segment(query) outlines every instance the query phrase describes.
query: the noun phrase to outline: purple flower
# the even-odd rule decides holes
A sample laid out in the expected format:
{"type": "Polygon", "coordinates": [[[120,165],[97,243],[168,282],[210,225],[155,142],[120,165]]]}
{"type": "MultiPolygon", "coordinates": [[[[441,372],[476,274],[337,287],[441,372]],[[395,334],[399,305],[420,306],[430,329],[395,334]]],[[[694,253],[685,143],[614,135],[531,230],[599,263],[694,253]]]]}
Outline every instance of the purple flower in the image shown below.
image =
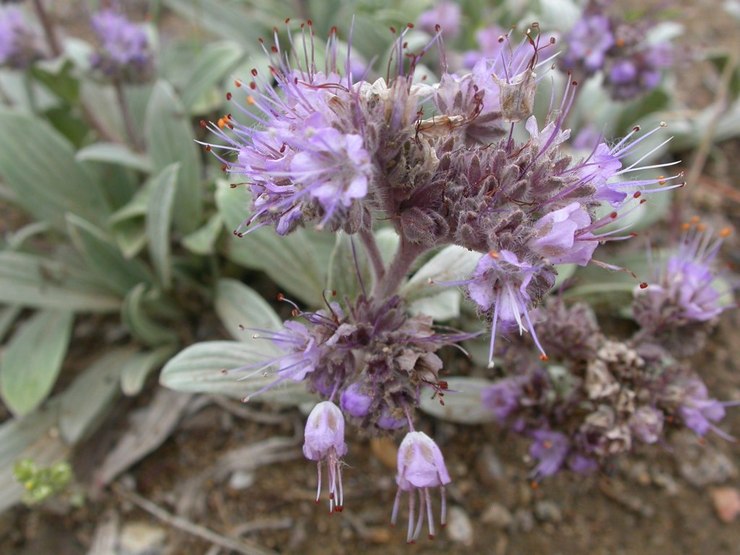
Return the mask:
{"type": "Polygon", "coordinates": [[[498,381],[484,390],[481,395],[481,400],[484,407],[492,412],[495,418],[500,422],[504,421],[519,408],[519,401],[523,394],[522,389],[522,380],[518,378],[507,378],[498,381]]]}
{"type": "Polygon", "coordinates": [[[492,311],[492,328],[489,355],[489,364],[493,365],[493,357],[497,323],[511,324],[515,322],[521,334],[528,330],[544,357],[544,352],[539,343],[529,315],[532,300],[529,291],[530,284],[535,276],[544,269],[519,260],[515,254],[507,250],[496,252],[492,251],[481,257],[470,279],[459,284],[466,284],[469,296],[482,311],[492,311]]]}
{"type": "Polygon", "coordinates": [[[417,21],[418,27],[428,32],[433,34],[437,32],[437,25],[441,27],[441,32],[444,38],[454,38],[460,33],[461,8],[457,3],[441,0],[433,9],[423,12],[419,17],[417,21]]]}
{"type": "Polygon", "coordinates": [[[672,57],[669,44],[661,44],[642,47],[638,46],[624,53],[617,55],[607,64],[605,86],[610,92],[613,98],[620,100],[631,100],[657,87],[660,83],[662,70],[672,64],[672,57]]]}
{"type": "Polygon", "coordinates": [[[732,437],[713,424],[725,418],[725,406],[737,406],[740,402],[721,402],[715,399],[710,399],[706,386],[699,378],[695,377],[688,380],[682,385],[682,396],[678,411],[685,425],[699,436],[705,436],[710,430],[727,440],[734,441],[732,437]]]}
{"type": "Polygon", "coordinates": [[[398,489],[394,504],[391,521],[394,525],[397,519],[401,495],[403,491],[409,492],[409,514],[407,540],[410,544],[419,537],[425,516],[426,516],[430,538],[434,538],[435,532],[429,488],[441,487],[442,496],[441,521],[443,527],[446,522],[446,503],[445,486],[451,482],[441,451],[434,441],[423,432],[412,431],[406,435],[399,448],[397,460],[397,474],[396,481],[398,489]],[[419,518],[414,529],[415,513],[415,499],[417,490],[419,502],[419,518]]]}
{"type": "Polygon", "coordinates": [[[529,242],[529,246],[536,252],[547,259],[551,264],[560,264],[573,263],[585,266],[590,261],[594,251],[598,245],[598,240],[590,233],[591,225],[591,218],[587,211],[578,203],[574,202],[561,209],[549,213],[538,220],[534,227],[538,234],[536,238],[529,242]]]}
{"type": "Polygon", "coordinates": [[[29,26],[20,10],[14,7],[0,8],[0,66],[7,66],[14,69],[24,69],[40,56],[36,35],[29,26]]]}
{"type": "Polygon", "coordinates": [[[599,14],[590,15],[586,14],[578,21],[566,37],[567,49],[566,53],[562,59],[562,65],[564,69],[569,70],[579,69],[587,75],[591,75],[603,67],[606,55],[615,42],[610,20],[607,16],[599,14]]]}
{"type": "Polygon", "coordinates": [[[310,460],[318,462],[318,472],[317,503],[320,497],[322,476],[321,468],[322,463],[326,463],[328,468],[329,492],[329,512],[341,512],[343,508],[343,493],[340,458],[346,454],[347,448],[344,438],[344,418],[339,408],[333,402],[325,401],[317,404],[312,410],[308,417],[305,429],[303,451],[305,457],[310,460]]]}
{"type": "Polygon", "coordinates": [[[94,54],[91,61],[93,67],[99,70],[109,78],[133,82],[147,80],[151,71],[152,55],[146,31],[142,26],[132,23],[124,15],[113,9],[104,9],[94,15],[91,20],[92,26],[101,44],[100,50],[94,54]]]}
{"type": "Polygon", "coordinates": [[[570,442],[566,435],[560,433],[547,430],[537,430],[532,433],[534,440],[530,447],[529,453],[533,458],[539,461],[533,472],[536,478],[546,477],[553,475],[559,471],[565,461],[570,449],[570,442]]]}
{"type": "Polygon", "coordinates": [[[364,418],[369,413],[372,403],[372,397],[362,391],[362,386],[358,383],[353,383],[346,388],[341,394],[340,403],[341,408],[352,416],[359,418],[364,418]]]}
{"type": "Polygon", "coordinates": [[[363,146],[363,138],[359,135],[341,133],[331,127],[314,130],[307,139],[301,143],[290,163],[290,179],[297,184],[301,194],[307,193],[318,201],[325,213],[320,225],[325,224],[339,210],[348,208],[354,200],[364,198],[368,190],[368,183],[372,176],[373,170],[369,154],[363,146]]]}

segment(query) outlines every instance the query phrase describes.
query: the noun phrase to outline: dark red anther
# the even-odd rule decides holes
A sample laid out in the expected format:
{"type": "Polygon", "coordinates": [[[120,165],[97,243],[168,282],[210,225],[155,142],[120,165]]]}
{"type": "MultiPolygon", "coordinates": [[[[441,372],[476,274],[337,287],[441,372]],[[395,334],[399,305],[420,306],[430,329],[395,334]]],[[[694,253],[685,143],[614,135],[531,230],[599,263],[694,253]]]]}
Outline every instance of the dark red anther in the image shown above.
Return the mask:
{"type": "Polygon", "coordinates": [[[638,198],[643,194],[639,191],[638,191],[633,194],[633,198],[635,198],[636,199],[638,198]]]}
{"type": "Polygon", "coordinates": [[[571,85],[575,87],[576,86],[578,86],[578,82],[575,80],[574,79],[571,83],[571,85]]]}
{"type": "Polygon", "coordinates": [[[205,120],[201,119],[199,123],[200,127],[204,129],[207,127],[207,122],[205,120]]]}
{"type": "Polygon", "coordinates": [[[389,28],[392,33],[395,34],[397,32],[395,27],[391,26],[389,28]]]}
{"type": "Polygon", "coordinates": [[[339,32],[338,31],[336,26],[332,26],[329,33],[330,37],[331,35],[335,35],[339,32]]]}
{"type": "Polygon", "coordinates": [[[227,101],[230,101],[232,98],[232,93],[227,91],[226,96],[227,101]]]}
{"type": "Polygon", "coordinates": [[[406,42],[403,42],[402,47],[404,49],[408,48],[408,42],[404,41],[406,42]]]}
{"type": "Polygon", "coordinates": [[[252,68],[250,71],[251,75],[255,77],[258,75],[258,70],[256,68],[252,68]]]}
{"type": "Polygon", "coordinates": [[[274,53],[278,53],[278,48],[274,45],[272,46],[271,47],[271,52],[274,53]]]}
{"type": "Polygon", "coordinates": [[[229,167],[225,164],[222,164],[221,169],[222,172],[227,172],[228,168],[229,167]]]}
{"type": "Polygon", "coordinates": [[[647,202],[647,199],[641,199],[639,204],[643,204],[647,202]]]}
{"type": "Polygon", "coordinates": [[[285,18],[284,22],[286,25],[289,24],[290,20],[290,18],[285,18]]]}
{"type": "Polygon", "coordinates": [[[306,23],[310,28],[313,24],[313,23],[311,19],[308,19],[306,23]]]}
{"type": "Polygon", "coordinates": [[[406,25],[408,29],[412,29],[414,28],[414,24],[409,22],[410,23],[406,23],[408,24],[406,25]]]}
{"type": "Polygon", "coordinates": [[[644,282],[641,282],[639,285],[640,289],[644,289],[648,288],[648,283],[644,282]]]}
{"type": "Polygon", "coordinates": [[[637,125],[632,128],[633,133],[634,132],[639,132],[641,129],[642,128],[638,125],[637,125]]]}
{"type": "Polygon", "coordinates": [[[285,297],[283,293],[279,293],[276,295],[276,299],[281,302],[285,300],[285,297]]]}
{"type": "Polygon", "coordinates": [[[438,33],[441,31],[441,25],[437,24],[435,24],[435,32],[438,33]]]}
{"type": "Polygon", "coordinates": [[[206,145],[205,147],[205,151],[207,152],[211,152],[212,150],[212,149],[211,145],[206,145]]]}
{"type": "Polygon", "coordinates": [[[251,90],[256,90],[257,86],[255,82],[253,81],[251,82],[250,82],[249,86],[251,90]]]}
{"type": "Polygon", "coordinates": [[[441,380],[437,382],[440,389],[445,390],[447,390],[449,387],[448,382],[443,380],[441,380]]]}
{"type": "Polygon", "coordinates": [[[616,219],[618,217],[618,213],[615,211],[608,216],[612,219],[616,219]]]}

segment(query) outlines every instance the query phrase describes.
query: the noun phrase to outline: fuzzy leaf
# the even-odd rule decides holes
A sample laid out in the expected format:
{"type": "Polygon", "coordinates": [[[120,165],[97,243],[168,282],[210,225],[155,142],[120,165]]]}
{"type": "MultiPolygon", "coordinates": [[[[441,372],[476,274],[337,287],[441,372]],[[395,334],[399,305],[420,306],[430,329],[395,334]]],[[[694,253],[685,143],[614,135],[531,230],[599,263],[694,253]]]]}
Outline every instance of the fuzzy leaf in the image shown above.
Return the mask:
{"type": "Polygon", "coordinates": [[[39,220],[45,221],[62,231],[66,228],[65,213],[72,212],[94,223],[102,223],[109,214],[109,207],[99,186],[88,171],[75,160],[73,148],[67,141],[45,122],[36,118],[0,109],[0,174],[7,185],[16,193],[18,204],[39,220]]]}
{"type": "Polygon", "coordinates": [[[202,202],[200,185],[202,168],[199,153],[196,147],[195,138],[185,109],[169,84],[160,80],[155,86],[150,99],[145,120],[145,133],[149,147],[149,152],[155,172],[161,172],[173,163],[180,162],[180,167],[177,179],[177,189],[175,197],[174,219],[176,227],[181,231],[186,233],[194,230],[201,224],[202,202]]]}
{"type": "Polygon", "coordinates": [[[90,162],[99,162],[119,165],[146,173],[152,172],[152,164],[147,156],[134,152],[124,145],[117,143],[96,143],[79,150],[75,158],[79,161],[90,162]]]}
{"type": "Polygon", "coordinates": [[[174,350],[171,346],[164,346],[155,350],[137,353],[131,356],[125,363],[122,368],[120,377],[121,389],[124,395],[131,396],[139,394],[142,390],[147,377],[156,367],[160,365],[172,355],[174,350]]]}
{"type": "Polygon", "coordinates": [[[72,329],[73,317],[71,312],[67,311],[46,310],[37,312],[17,331],[7,345],[0,367],[0,392],[5,403],[16,416],[22,416],[29,413],[41,404],[50,392],[56,380],[66,353],[72,329]]]}
{"type": "Polygon", "coordinates": [[[148,202],[146,221],[146,232],[150,257],[164,288],[168,289],[171,285],[172,273],[170,254],[170,239],[169,232],[172,221],[176,182],[180,165],[176,163],[165,168],[153,181],[151,185],[151,192],[148,202]]]}
{"type": "Polygon", "coordinates": [[[335,244],[330,257],[326,288],[337,292],[338,298],[355,298],[362,291],[361,284],[369,291],[372,286],[373,278],[364,248],[357,236],[351,236],[339,230],[336,234],[335,244]]]}
{"type": "MultiPolygon", "coordinates": [[[[233,338],[239,341],[253,342],[252,336],[256,330],[278,330],[282,328],[282,321],[273,309],[257,292],[240,282],[232,279],[220,279],[216,285],[215,308],[221,320],[233,338]]],[[[272,347],[272,343],[266,340],[261,341],[272,347]]]]}
{"type": "Polygon", "coordinates": [[[182,244],[192,253],[201,255],[214,254],[215,245],[223,229],[223,223],[221,218],[218,214],[214,214],[205,225],[182,239],[182,244]]]}
{"type": "Polygon", "coordinates": [[[69,234],[75,246],[85,259],[89,268],[98,278],[100,283],[113,292],[123,296],[139,282],[151,282],[153,278],[144,264],[138,260],[127,260],[121,253],[118,247],[96,226],[73,214],[68,214],[67,218],[69,234]]]}
{"type": "MultiPolygon", "coordinates": [[[[240,61],[244,55],[244,51],[238,44],[228,41],[223,41],[206,45],[193,63],[194,67],[189,80],[183,90],[182,97],[183,105],[190,110],[208,92],[219,84],[240,61]]],[[[222,92],[219,96],[223,96],[222,92]]]]}
{"type": "MultiPolygon", "coordinates": [[[[166,364],[160,375],[160,384],[178,391],[225,394],[232,397],[241,398],[254,393],[276,380],[274,373],[260,372],[246,379],[242,379],[247,373],[236,372],[232,370],[246,365],[260,363],[274,357],[274,351],[263,341],[253,341],[246,343],[231,341],[212,341],[193,345],[180,352],[166,364]]],[[[255,399],[290,405],[297,405],[313,398],[306,391],[304,383],[287,381],[259,395],[255,399]]]]}
{"type": "Polygon", "coordinates": [[[445,321],[459,317],[461,304],[461,294],[459,290],[452,288],[439,292],[432,296],[420,298],[412,302],[409,306],[409,312],[414,315],[419,314],[430,316],[436,321],[445,321]]]}
{"type": "Polygon", "coordinates": [[[143,282],[132,289],[126,296],[122,311],[122,318],[123,322],[132,334],[138,339],[144,343],[151,346],[157,346],[168,343],[175,343],[177,340],[177,335],[174,330],[155,321],[147,314],[145,307],[145,301],[146,285],[143,282]]]}
{"type": "Polygon", "coordinates": [[[439,397],[432,398],[432,392],[427,390],[422,392],[420,402],[421,410],[434,417],[459,424],[477,424],[495,421],[492,413],[484,408],[481,402],[481,392],[492,383],[487,380],[469,377],[452,377],[447,380],[448,389],[443,398],[445,404],[441,406],[439,397]]]}
{"type": "Polygon", "coordinates": [[[471,251],[461,247],[453,245],[444,248],[419,269],[401,289],[401,295],[410,300],[439,294],[444,288],[429,282],[444,282],[465,279],[469,277],[482,256],[479,252],[471,251]]]}
{"type": "Polygon", "coordinates": [[[59,428],[63,439],[70,444],[75,444],[93,430],[119,390],[120,373],[128,359],[136,353],[135,349],[130,347],[114,349],[96,360],[60,397],[60,405],[59,428]]]}
{"type": "Polygon", "coordinates": [[[40,308],[51,308],[78,311],[107,312],[118,310],[121,302],[89,277],[84,269],[45,257],[13,252],[0,252],[0,302],[15,305],[40,308]]]}

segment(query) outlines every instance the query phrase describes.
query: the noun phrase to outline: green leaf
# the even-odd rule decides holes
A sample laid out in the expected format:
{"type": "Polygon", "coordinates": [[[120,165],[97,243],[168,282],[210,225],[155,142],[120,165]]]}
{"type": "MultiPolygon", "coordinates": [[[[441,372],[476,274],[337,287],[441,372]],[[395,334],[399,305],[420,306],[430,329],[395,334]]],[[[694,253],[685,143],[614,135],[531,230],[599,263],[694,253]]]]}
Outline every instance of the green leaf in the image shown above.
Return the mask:
{"type": "MultiPolygon", "coordinates": [[[[249,233],[240,238],[232,236],[227,240],[227,256],[233,261],[248,268],[262,270],[289,294],[313,306],[319,305],[322,301],[322,295],[326,282],[326,271],[334,244],[333,235],[326,233],[322,234],[300,229],[284,237],[278,236],[273,229],[265,227],[249,233]]],[[[248,196],[243,189],[230,189],[228,184],[219,183],[216,193],[216,203],[227,226],[236,226],[233,221],[240,219],[239,210],[245,210],[247,204],[242,204],[248,196]]]]}
{"type": "Polygon", "coordinates": [[[493,413],[485,408],[481,402],[481,394],[484,389],[491,386],[492,382],[480,378],[464,377],[452,377],[447,379],[448,389],[444,396],[444,406],[440,402],[439,396],[432,398],[432,390],[422,391],[420,399],[420,407],[422,411],[437,418],[459,424],[477,424],[495,421],[493,413]]]}
{"type": "MultiPolygon", "coordinates": [[[[182,97],[182,103],[189,111],[208,92],[219,84],[226,77],[230,70],[234,69],[244,55],[243,49],[236,43],[229,41],[223,41],[209,44],[203,49],[193,63],[194,67],[189,80],[183,90],[182,97]]],[[[223,90],[219,96],[223,96],[223,90]]]]}
{"type": "MultiPolygon", "coordinates": [[[[166,387],[179,391],[209,393],[219,393],[238,398],[243,398],[273,383],[277,379],[274,374],[263,371],[258,372],[250,371],[239,372],[232,370],[247,365],[261,363],[274,357],[274,353],[265,341],[254,341],[247,343],[232,341],[217,341],[198,343],[187,348],[179,353],[165,365],[160,375],[160,383],[166,387]]],[[[288,380],[260,394],[256,399],[291,405],[297,405],[313,398],[306,392],[305,384],[288,380]]]]}
{"type": "Polygon", "coordinates": [[[175,200],[175,225],[181,231],[186,233],[195,230],[201,223],[202,202],[201,193],[201,176],[202,172],[200,154],[196,146],[192,127],[188,121],[185,109],[169,84],[160,80],[155,86],[148,105],[145,123],[145,131],[150,155],[155,171],[159,172],[176,162],[180,163],[175,200]]]}
{"type": "Polygon", "coordinates": [[[14,252],[0,252],[0,301],[7,304],[31,307],[61,309],[77,311],[108,312],[118,310],[121,302],[88,276],[84,269],[49,258],[14,252]]]}
{"type": "MultiPolygon", "coordinates": [[[[235,340],[251,342],[254,331],[260,329],[277,331],[282,328],[282,321],[272,308],[257,292],[240,282],[232,279],[220,279],[216,286],[215,309],[224,325],[235,340]]],[[[262,340],[272,348],[272,343],[268,340],[262,340]]]]}
{"type": "Polygon", "coordinates": [[[337,292],[338,298],[354,298],[361,292],[360,279],[368,292],[372,288],[373,278],[364,248],[357,236],[351,236],[339,230],[336,234],[335,244],[329,262],[326,289],[337,292]],[[360,278],[358,278],[358,268],[360,273],[360,278]]]}
{"type": "MultiPolygon", "coordinates": [[[[125,298],[122,310],[122,319],[124,324],[137,339],[148,345],[156,347],[164,344],[177,342],[178,337],[175,331],[171,327],[167,327],[153,320],[146,312],[146,285],[142,283],[132,289],[125,298]]],[[[156,297],[152,300],[156,301],[156,297]]]]}
{"type": "Polygon", "coordinates": [[[21,312],[21,308],[16,306],[8,306],[0,309],[0,344],[2,343],[7,333],[10,329],[21,312]]]}
{"type": "Polygon", "coordinates": [[[38,81],[42,83],[51,91],[67,103],[73,105],[77,103],[79,95],[79,82],[73,75],[74,69],[74,65],[71,61],[60,58],[56,60],[42,62],[31,67],[31,73],[38,81]]]}
{"type": "Polygon", "coordinates": [[[134,152],[128,147],[122,144],[116,143],[95,143],[84,148],[77,152],[76,158],[78,161],[107,163],[119,165],[143,172],[148,173],[152,171],[152,164],[147,156],[134,152]]]}
{"type": "Polygon", "coordinates": [[[155,350],[144,352],[140,352],[133,355],[126,361],[121,370],[120,380],[123,393],[128,396],[133,396],[140,393],[149,374],[166,360],[173,354],[174,350],[171,346],[164,346],[155,350]]]}
{"type": "Polygon", "coordinates": [[[16,416],[21,416],[29,413],[41,404],[50,392],[56,380],[66,353],[72,329],[73,317],[71,312],[65,311],[46,310],[38,312],[25,322],[9,342],[4,353],[0,367],[0,392],[5,403],[16,416]]]}
{"type": "Polygon", "coordinates": [[[150,282],[154,279],[144,264],[138,260],[127,260],[121,253],[117,245],[101,230],[83,219],[69,213],[67,217],[69,234],[75,246],[85,259],[89,268],[98,278],[100,283],[113,292],[123,296],[139,282],[150,282]]]}
{"type": "Polygon", "coordinates": [[[469,250],[459,246],[452,245],[444,248],[421,267],[401,289],[400,294],[409,300],[413,300],[438,294],[445,288],[430,282],[444,282],[465,279],[469,277],[482,255],[478,252],[469,250]]]}
{"type": "Polygon", "coordinates": [[[59,429],[63,438],[67,443],[75,444],[88,435],[100,422],[101,418],[108,408],[119,390],[120,373],[128,360],[136,353],[135,349],[131,347],[112,349],[112,350],[95,361],[60,397],[59,429]]]}
{"type": "Polygon", "coordinates": [[[205,225],[182,239],[182,244],[191,252],[195,254],[204,255],[213,254],[216,242],[221,234],[223,227],[223,222],[221,218],[218,214],[214,214],[205,225]]]}
{"type": "Polygon", "coordinates": [[[461,295],[460,291],[454,288],[449,288],[432,296],[419,298],[413,301],[409,306],[409,313],[416,315],[418,314],[430,316],[436,321],[445,321],[459,317],[461,304],[461,295]]]}
{"type": "Polygon", "coordinates": [[[46,123],[39,119],[0,109],[0,127],[3,131],[0,135],[0,172],[5,182],[17,195],[17,202],[37,219],[48,222],[63,231],[66,227],[65,212],[72,212],[94,223],[103,223],[109,214],[109,209],[102,191],[91,175],[74,159],[74,151],[68,142],[46,123]]]}
{"type": "Polygon", "coordinates": [[[151,192],[148,202],[146,222],[146,233],[148,241],[150,258],[165,289],[171,287],[172,271],[170,252],[170,239],[169,232],[173,216],[173,211],[176,195],[176,180],[181,167],[176,163],[168,166],[154,179],[151,185],[151,192]]]}

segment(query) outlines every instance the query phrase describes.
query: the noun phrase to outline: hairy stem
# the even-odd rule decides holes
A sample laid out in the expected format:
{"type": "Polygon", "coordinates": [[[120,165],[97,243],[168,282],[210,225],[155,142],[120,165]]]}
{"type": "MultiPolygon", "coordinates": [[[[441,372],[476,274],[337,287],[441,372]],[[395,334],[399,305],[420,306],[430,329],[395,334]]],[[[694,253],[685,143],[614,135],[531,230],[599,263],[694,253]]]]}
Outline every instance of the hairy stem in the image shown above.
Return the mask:
{"type": "Polygon", "coordinates": [[[133,119],[126,98],[124,89],[122,84],[119,79],[115,79],[113,85],[117,102],[119,106],[124,124],[127,137],[133,149],[139,151],[140,147],[137,137],[133,119]]]}
{"type": "Polygon", "coordinates": [[[380,302],[392,295],[395,294],[400,285],[416,258],[424,252],[425,248],[411,243],[402,237],[399,247],[387,271],[381,280],[377,282],[374,288],[372,296],[380,302]]]}
{"type": "Polygon", "coordinates": [[[373,269],[375,280],[375,284],[382,280],[385,274],[385,266],[379,249],[372,230],[367,230],[363,229],[359,234],[373,269]]]}

